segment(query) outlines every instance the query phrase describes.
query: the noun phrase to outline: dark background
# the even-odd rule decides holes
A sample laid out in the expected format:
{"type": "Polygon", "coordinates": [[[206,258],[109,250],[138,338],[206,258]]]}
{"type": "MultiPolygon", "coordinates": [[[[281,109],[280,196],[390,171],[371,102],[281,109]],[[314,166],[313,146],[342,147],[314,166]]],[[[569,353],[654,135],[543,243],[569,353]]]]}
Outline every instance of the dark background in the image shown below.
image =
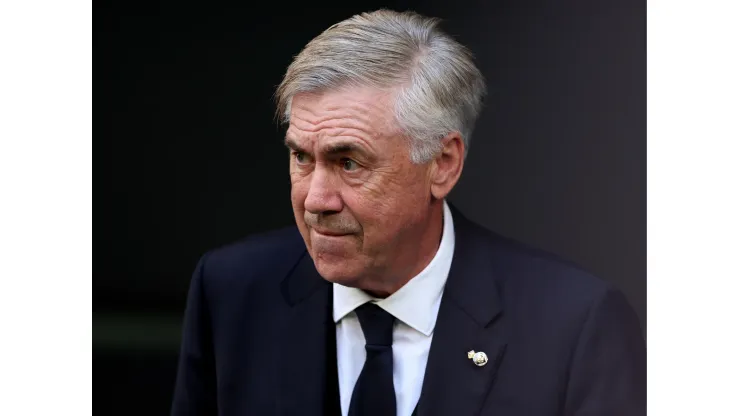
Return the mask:
{"type": "Polygon", "coordinates": [[[345,6],[275,2],[227,7],[206,2],[195,5],[127,2],[95,4],[93,28],[95,169],[93,364],[95,380],[94,412],[101,415],[162,415],[168,412],[176,365],[181,317],[191,272],[203,252],[251,234],[292,224],[286,151],[281,143],[282,133],[274,121],[272,95],[290,61],[310,39],[330,25],[355,13],[379,8],[410,9],[446,19],[443,28],[472,49],[489,84],[489,96],[474,136],[463,177],[449,199],[470,218],[500,233],[569,258],[624,291],[644,324],[646,260],[645,231],[646,102],[645,3],[640,1],[459,1],[346,2],[345,6]]]}

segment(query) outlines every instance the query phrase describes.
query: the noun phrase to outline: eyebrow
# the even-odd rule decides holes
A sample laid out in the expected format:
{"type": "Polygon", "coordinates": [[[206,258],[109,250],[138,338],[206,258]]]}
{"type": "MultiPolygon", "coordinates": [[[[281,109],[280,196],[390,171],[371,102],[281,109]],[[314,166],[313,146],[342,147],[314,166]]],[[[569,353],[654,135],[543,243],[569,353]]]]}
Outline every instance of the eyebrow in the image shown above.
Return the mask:
{"type": "Polygon", "coordinates": [[[338,143],[327,146],[324,151],[329,155],[334,155],[350,153],[357,153],[362,155],[366,155],[366,151],[361,147],[355,144],[351,143],[338,143]]]}
{"type": "MultiPolygon", "coordinates": [[[[356,153],[370,159],[371,155],[362,147],[354,143],[348,142],[341,142],[339,143],[331,144],[323,149],[328,156],[333,156],[350,153],[356,153]]],[[[292,138],[286,137],[284,143],[289,149],[305,153],[311,153],[304,149],[296,142],[292,138]]]]}
{"type": "Polygon", "coordinates": [[[292,138],[286,137],[284,141],[285,146],[290,149],[292,150],[299,151],[306,153],[305,149],[300,148],[302,147],[296,143],[292,138]]]}

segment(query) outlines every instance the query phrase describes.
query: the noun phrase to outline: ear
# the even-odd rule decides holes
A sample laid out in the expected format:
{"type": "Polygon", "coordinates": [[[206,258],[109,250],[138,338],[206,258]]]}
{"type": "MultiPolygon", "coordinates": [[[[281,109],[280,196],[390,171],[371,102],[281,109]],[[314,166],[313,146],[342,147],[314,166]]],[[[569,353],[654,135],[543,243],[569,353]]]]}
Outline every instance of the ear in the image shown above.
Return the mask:
{"type": "Polygon", "coordinates": [[[431,192],[434,198],[438,199],[442,199],[448,195],[459,179],[464,163],[465,147],[460,132],[451,132],[442,139],[442,151],[432,160],[431,179],[431,192]]]}

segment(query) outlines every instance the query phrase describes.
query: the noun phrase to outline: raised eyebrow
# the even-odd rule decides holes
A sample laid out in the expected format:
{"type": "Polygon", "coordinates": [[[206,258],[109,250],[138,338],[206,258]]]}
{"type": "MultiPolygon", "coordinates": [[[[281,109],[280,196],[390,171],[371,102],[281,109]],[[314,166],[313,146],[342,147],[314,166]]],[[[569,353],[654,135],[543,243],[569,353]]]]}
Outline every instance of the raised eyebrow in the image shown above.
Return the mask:
{"type": "Polygon", "coordinates": [[[293,139],[286,137],[284,141],[285,146],[289,149],[305,153],[309,153],[304,149],[296,142],[293,139]]]}
{"type": "Polygon", "coordinates": [[[334,155],[338,154],[354,152],[361,153],[365,153],[362,148],[354,144],[348,143],[339,143],[330,145],[325,148],[325,152],[330,155],[334,155]]]}
{"type": "MultiPolygon", "coordinates": [[[[367,157],[371,156],[363,147],[353,143],[341,143],[330,144],[323,149],[327,156],[331,157],[343,154],[354,152],[367,157]]],[[[295,141],[292,138],[286,137],[284,143],[287,148],[294,151],[310,154],[310,152],[302,147],[295,141]]]]}
{"type": "Polygon", "coordinates": [[[330,144],[323,149],[325,153],[329,156],[334,156],[351,153],[355,153],[368,159],[372,159],[372,154],[367,151],[364,147],[354,143],[350,142],[340,142],[338,143],[330,144]]]}

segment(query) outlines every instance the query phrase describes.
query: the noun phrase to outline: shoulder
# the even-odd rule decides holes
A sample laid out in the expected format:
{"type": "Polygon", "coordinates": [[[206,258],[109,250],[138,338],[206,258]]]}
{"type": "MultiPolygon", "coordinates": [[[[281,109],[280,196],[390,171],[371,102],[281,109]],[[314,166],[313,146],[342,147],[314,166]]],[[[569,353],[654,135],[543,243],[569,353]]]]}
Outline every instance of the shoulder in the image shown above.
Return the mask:
{"type": "Polygon", "coordinates": [[[611,284],[590,272],[580,265],[568,259],[548,251],[533,247],[524,243],[490,232],[489,237],[494,251],[493,256],[504,265],[509,273],[507,277],[507,284],[521,285],[529,287],[534,286],[549,289],[560,287],[571,293],[589,293],[593,295],[611,289],[611,284]]]}
{"type": "Polygon", "coordinates": [[[253,235],[232,243],[211,250],[204,254],[200,261],[200,272],[204,285],[212,292],[228,292],[232,290],[264,282],[277,282],[287,275],[306,251],[306,247],[297,227],[292,226],[253,235]]]}
{"type": "Polygon", "coordinates": [[[493,265],[493,275],[488,277],[496,280],[504,310],[518,325],[517,331],[530,332],[526,335],[551,344],[563,339],[575,340],[587,322],[594,321],[593,325],[620,328],[631,325],[630,331],[637,333],[639,328],[639,319],[623,292],[611,283],[597,276],[575,263],[551,253],[486,230],[481,232],[481,238],[485,238],[489,258],[493,265]]]}
{"type": "Polygon", "coordinates": [[[465,244],[466,249],[478,251],[478,255],[485,258],[492,275],[486,277],[495,279],[505,305],[510,309],[529,314],[539,310],[542,314],[566,315],[582,317],[593,305],[608,297],[623,297],[620,291],[611,283],[595,275],[577,263],[555,254],[499,234],[466,220],[462,220],[467,229],[463,237],[472,240],[465,244]]]}

